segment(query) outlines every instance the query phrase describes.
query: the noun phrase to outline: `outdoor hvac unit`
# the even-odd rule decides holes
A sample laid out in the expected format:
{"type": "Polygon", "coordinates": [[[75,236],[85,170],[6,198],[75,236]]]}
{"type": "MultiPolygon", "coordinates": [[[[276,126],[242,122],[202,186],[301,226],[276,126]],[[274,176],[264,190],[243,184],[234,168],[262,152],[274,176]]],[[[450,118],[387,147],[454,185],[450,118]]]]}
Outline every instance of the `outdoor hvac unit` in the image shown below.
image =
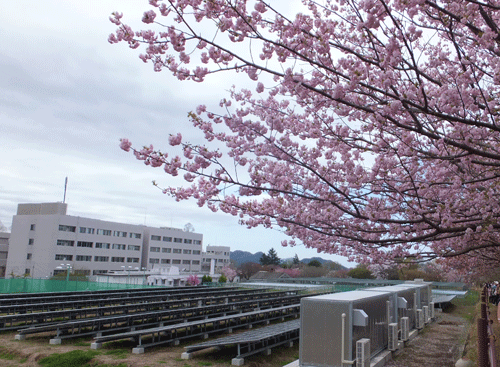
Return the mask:
{"type": "Polygon", "coordinates": [[[416,312],[416,328],[420,330],[421,329],[423,329],[425,324],[424,321],[424,313],[422,309],[417,309],[416,312]]]}
{"type": "Polygon", "coordinates": [[[402,317],[401,320],[401,338],[403,341],[407,341],[409,338],[410,325],[409,321],[409,317],[402,317]]]}
{"type": "Polygon", "coordinates": [[[414,281],[407,281],[397,286],[409,286],[415,288],[417,291],[417,308],[423,308],[423,306],[428,306],[432,299],[432,288],[431,290],[432,282],[425,282],[421,280],[416,280],[414,281]]]}
{"type": "Polygon", "coordinates": [[[433,319],[435,318],[435,306],[434,302],[430,302],[429,307],[430,318],[433,319]]]}
{"type": "Polygon", "coordinates": [[[427,306],[423,306],[423,312],[424,322],[425,324],[429,323],[430,320],[429,315],[429,307],[427,306]]]}
{"type": "Polygon", "coordinates": [[[388,292],[371,292],[363,290],[321,295],[302,298],[301,303],[299,356],[300,367],[344,367],[357,361],[357,341],[361,339],[370,339],[370,349],[366,352],[370,358],[386,348],[387,338],[387,303],[392,295],[388,292]]]}
{"type": "Polygon", "coordinates": [[[390,323],[388,326],[388,348],[390,351],[394,351],[398,349],[398,323],[390,323]]]}
{"type": "Polygon", "coordinates": [[[356,367],[370,367],[370,339],[363,338],[363,339],[358,340],[356,343],[356,367]]]}
{"type": "Polygon", "coordinates": [[[400,318],[404,316],[405,312],[408,308],[408,296],[412,291],[405,287],[403,288],[395,286],[387,286],[383,287],[376,287],[363,289],[367,291],[380,292],[388,292],[393,293],[387,305],[388,319],[388,323],[395,323],[399,322],[400,318]]]}

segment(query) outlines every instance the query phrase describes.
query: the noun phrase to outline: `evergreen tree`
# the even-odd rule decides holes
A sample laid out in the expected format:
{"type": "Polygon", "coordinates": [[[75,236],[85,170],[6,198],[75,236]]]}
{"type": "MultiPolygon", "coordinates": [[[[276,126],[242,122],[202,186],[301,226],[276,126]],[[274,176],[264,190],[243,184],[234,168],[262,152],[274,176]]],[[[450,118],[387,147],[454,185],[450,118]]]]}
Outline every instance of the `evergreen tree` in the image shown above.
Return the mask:
{"type": "Polygon", "coordinates": [[[276,251],[272,247],[267,254],[268,255],[264,254],[262,255],[259,261],[261,265],[280,265],[281,261],[281,260],[278,256],[276,251]]]}
{"type": "Polygon", "coordinates": [[[297,255],[296,253],[292,261],[293,265],[299,265],[300,263],[299,257],[297,255]]]}

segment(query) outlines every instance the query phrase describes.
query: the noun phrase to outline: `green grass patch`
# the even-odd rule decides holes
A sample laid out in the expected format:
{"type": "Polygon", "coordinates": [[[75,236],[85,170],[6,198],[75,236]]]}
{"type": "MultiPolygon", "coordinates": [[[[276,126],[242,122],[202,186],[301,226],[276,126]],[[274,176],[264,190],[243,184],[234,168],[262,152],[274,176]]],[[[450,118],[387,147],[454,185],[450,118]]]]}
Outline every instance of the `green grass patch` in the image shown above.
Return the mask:
{"type": "Polygon", "coordinates": [[[41,359],[37,362],[41,365],[45,367],[85,367],[90,366],[89,362],[97,355],[100,353],[96,351],[89,351],[75,350],[70,352],[60,354],[56,353],[41,359]]]}
{"type": "Polygon", "coordinates": [[[198,365],[201,366],[211,366],[214,365],[210,362],[198,362],[198,365]]]}
{"type": "Polygon", "coordinates": [[[112,356],[116,358],[117,359],[124,359],[128,357],[129,353],[126,349],[113,349],[105,352],[105,355],[112,356]]]}
{"type": "Polygon", "coordinates": [[[73,343],[74,346],[86,347],[90,347],[91,345],[91,343],[87,341],[83,340],[78,340],[73,343]]]}
{"type": "Polygon", "coordinates": [[[11,352],[5,348],[0,346],[0,359],[8,360],[12,360],[16,359],[17,355],[11,352]]]}

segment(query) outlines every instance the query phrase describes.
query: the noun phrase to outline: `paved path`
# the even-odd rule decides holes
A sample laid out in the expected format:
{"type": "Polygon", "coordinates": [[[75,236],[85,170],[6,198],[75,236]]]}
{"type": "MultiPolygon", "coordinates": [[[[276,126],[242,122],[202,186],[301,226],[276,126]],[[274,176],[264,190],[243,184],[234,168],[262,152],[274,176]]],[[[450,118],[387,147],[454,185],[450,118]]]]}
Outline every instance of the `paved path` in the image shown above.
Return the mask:
{"type": "Polygon", "coordinates": [[[467,337],[469,325],[464,318],[445,313],[438,313],[436,321],[426,326],[424,330],[414,339],[391,361],[386,364],[386,367],[454,367],[456,362],[462,355],[465,345],[467,337]]]}

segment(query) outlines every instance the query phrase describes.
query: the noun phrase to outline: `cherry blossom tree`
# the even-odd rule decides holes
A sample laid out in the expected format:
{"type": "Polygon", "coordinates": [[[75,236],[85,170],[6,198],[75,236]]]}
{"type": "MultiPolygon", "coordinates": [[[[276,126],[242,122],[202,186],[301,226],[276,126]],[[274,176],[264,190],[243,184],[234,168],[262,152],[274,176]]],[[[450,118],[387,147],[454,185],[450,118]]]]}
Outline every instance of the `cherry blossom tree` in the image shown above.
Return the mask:
{"type": "Polygon", "coordinates": [[[205,135],[205,146],[183,141],[181,134],[172,131],[166,153],[149,145],[133,148],[129,139],[121,139],[121,147],[152,167],[162,167],[169,175],[183,174],[187,185],[162,189],[178,200],[195,199],[199,205],[237,216],[243,225],[281,228],[291,238],[282,245],[304,244],[321,252],[339,254],[361,262],[424,261],[438,258],[449,259],[450,266],[472,269],[486,262],[499,266],[500,123],[500,0],[302,0],[302,9],[294,17],[279,11],[274,2],[255,0],[152,0],[142,19],[149,29],[135,31],[122,21],[122,13],[115,12],[110,19],[119,27],[109,38],[110,43],[126,42],[132,49],[141,48],[140,59],[153,65],[155,71],[167,70],[179,79],[201,82],[215,74],[238,72],[250,78],[242,89],[232,88],[216,107],[201,105],[188,114],[191,123],[205,135]]]}
{"type": "Polygon", "coordinates": [[[237,275],[237,274],[236,270],[229,266],[226,266],[221,269],[221,274],[222,274],[230,281],[228,282],[232,282],[233,280],[237,275]]]}
{"type": "Polygon", "coordinates": [[[196,275],[194,275],[192,274],[188,276],[186,280],[186,284],[191,286],[195,286],[199,285],[201,281],[200,280],[196,275]]]}

